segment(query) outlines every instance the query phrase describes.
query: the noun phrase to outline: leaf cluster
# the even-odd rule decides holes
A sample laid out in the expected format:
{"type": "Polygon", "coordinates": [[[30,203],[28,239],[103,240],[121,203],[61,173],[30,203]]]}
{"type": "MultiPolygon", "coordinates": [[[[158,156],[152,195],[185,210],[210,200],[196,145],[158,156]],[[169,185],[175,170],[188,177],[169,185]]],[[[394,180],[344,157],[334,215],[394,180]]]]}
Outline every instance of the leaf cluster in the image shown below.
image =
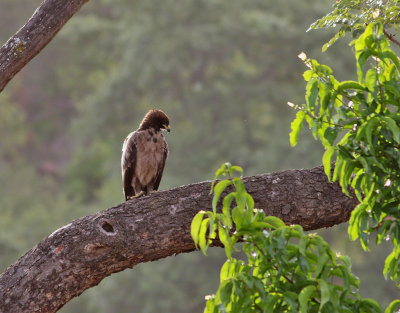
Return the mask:
{"type": "Polygon", "coordinates": [[[315,138],[320,139],[324,147],[323,163],[326,175],[334,181],[339,181],[345,193],[349,195],[350,188],[354,191],[360,203],[351,214],[349,233],[351,240],[359,238],[364,249],[369,250],[369,240],[372,233],[376,234],[376,242],[380,243],[384,240],[391,240],[394,246],[393,251],[385,261],[384,274],[398,283],[400,272],[399,267],[400,245],[400,204],[399,200],[400,182],[400,111],[400,65],[398,57],[390,48],[382,23],[370,23],[360,37],[353,42],[357,66],[358,81],[337,81],[329,67],[303,57],[305,64],[309,68],[303,75],[307,82],[306,93],[306,102],[301,108],[292,124],[291,143],[296,145],[298,134],[305,119],[308,123],[315,138]],[[335,159],[333,177],[331,177],[331,163],[335,159]]]}
{"type": "Polygon", "coordinates": [[[351,34],[353,38],[357,38],[365,29],[370,23],[380,23],[384,25],[388,28],[393,27],[397,29],[400,21],[400,9],[399,2],[395,0],[369,0],[365,1],[361,0],[338,0],[334,5],[334,9],[329,13],[312,24],[309,29],[334,28],[339,28],[339,30],[331,40],[323,46],[323,51],[330,47],[335,41],[349,33],[351,34]]]}
{"type": "Polygon", "coordinates": [[[234,172],[242,173],[242,169],[226,163],[217,172],[217,176],[222,175],[230,177],[211,186],[214,195],[212,204],[213,210],[209,212],[200,211],[192,221],[191,233],[196,245],[205,253],[210,244],[217,238],[222,242],[228,259],[222,267],[220,275],[220,285],[217,293],[206,297],[207,301],[205,312],[358,312],[381,312],[380,306],[373,300],[361,298],[358,294],[358,278],[351,273],[349,257],[335,255],[327,244],[320,236],[313,234],[305,234],[299,225],[286,226],[278,217],[266,216],[262,210],[255,209],[252,197],[248,194],[240,177],[231,177],[234,172]],[[234,258],[231,253],[237,250],[237,241],[245,241],[240,250],[247,256],[245,260],[234,258]],[[221,199],[221,195],[227,192],[228,185],[234,189],[221,199]],[[217,206],[220,201],[223,209],[218,213],[217,206]]]}

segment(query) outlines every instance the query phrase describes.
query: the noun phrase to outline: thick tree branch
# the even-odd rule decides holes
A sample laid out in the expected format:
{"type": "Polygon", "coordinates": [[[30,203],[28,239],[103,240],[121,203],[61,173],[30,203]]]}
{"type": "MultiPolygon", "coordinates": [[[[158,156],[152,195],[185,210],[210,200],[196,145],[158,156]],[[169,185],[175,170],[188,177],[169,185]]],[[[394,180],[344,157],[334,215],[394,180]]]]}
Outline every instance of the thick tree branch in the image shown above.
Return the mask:
{"type": "MultiPolygon", "coordinates": [[[[126,202],[93,215],[80,218],[52,233],[5,271],[0,277],[0,312],[55,312],[71,299],[79,295],[85,290],[98,284],[103,278],[142,262],[152,261],[179,253],[193,251],[194,247],[190,234],[191,220],[199,210],[209,210],[211,206],[210,181],[180,187],[126,202]]],[[[255,198],[256,207],[264,210],[267,214],[281,217],[286,222],[299,224],[308,230],[331,226],[348,220],[350,213],[357,203],[356,199],[351,199],[343,195],[339,186],[328,182],[321,166],[310,170],[292,170],[253,176],[244,179],[247,190],[255,198]]]]}
{"type": "Polygon", "coordinates": [[[10,80],[34,57],[46,46],[64,25],[88,0],[44,0],[34,13],[27,23],[0,48],[0,93],[10,80]]]}

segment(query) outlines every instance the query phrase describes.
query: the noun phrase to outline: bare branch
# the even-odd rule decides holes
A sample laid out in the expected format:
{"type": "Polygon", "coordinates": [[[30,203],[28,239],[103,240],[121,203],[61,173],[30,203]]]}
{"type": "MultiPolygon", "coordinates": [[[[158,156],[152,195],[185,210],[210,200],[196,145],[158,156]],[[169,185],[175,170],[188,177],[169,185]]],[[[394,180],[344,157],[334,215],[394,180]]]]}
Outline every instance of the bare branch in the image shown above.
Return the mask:
{"type": "Polygon", "coordinates": [[[34,57],[46,46],[64,25],[88,0],[44,0],[34,13],[27,23],[2,46],[0,50],[0,93],[10,80],[34,57]]]}
{"type": "MultiPolygon", "coordinates": [[[[57,230],[47,237],[10,267],[0,277],[0,312],[55,312],[71,299],[79,295],[85,290],[96,285],[107,276],[143,262],[153,261],[180,253],[194,251],[194,246],[190,234],[190,222],[198,210],[211,210],[210,182],[202,182],[160,192],[124,203],[90,216],[83,217],[57,230]]],[[[280,217],[290,224],[294,223],[302,225],[307,230],[331,226],[347,221],[357,201],[343,195],[339,186],[328,182],[321,166],[310,170],[292,170],[253,176],[244,179],[247,190],[255,198],[256,207],[264,210],[267,214],[280,217]]]]}
{"type": "Polygon", "coordinates": [[[396,36],[393,34],[388,33],[384,28],[383,32],[386,37],[391,41],[397,45],[400,46],[400,42],[394,38],[396,36]]]}

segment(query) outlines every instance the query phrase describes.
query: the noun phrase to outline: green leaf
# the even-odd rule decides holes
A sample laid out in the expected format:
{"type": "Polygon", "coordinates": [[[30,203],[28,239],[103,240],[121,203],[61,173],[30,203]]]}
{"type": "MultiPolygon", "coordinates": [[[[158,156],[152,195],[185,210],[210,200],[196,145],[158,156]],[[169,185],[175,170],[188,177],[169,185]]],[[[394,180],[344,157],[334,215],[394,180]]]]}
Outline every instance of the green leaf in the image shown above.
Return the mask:
{"type": "Polygon", "coordinates": [[[303,111],[298,111],[296,115],[296,118],[292,121],[291,125],[290,142],[291,146],[295,146],[297,143],[299,134],[303,126],[304,120],[306,113],[303,111]]]}
{"type": "Polygon", "coordinates": [[[259,297],[263,300],[266,298],[267,294],[265,289],[266,289],[264,285],[263,280],[257,277],[256,278],[254,274],[252,277],[253,281],[253,287],[258,293],[259,297]]]}
{"type": "Polygon", "coordinates": [[[223,164],[222,164],[220,168],[217,170],[214,178],[214,183],[221,175],[225,176],[226,174],[226,169],[227,165],[231,165],[229,164],[231,163],[227,162],[223,164]]]}
{"type": "Polygon", "coordinates": [[[384,269],[383,272],[386,279],[389,275],[389,277],[393,278],[393,275],[398,262],[397,261],[399,254],[397,251],[399,248],[400,247],[394,247],[392,251],[388,256],[385,261],[384,269]]]}
{"type": "Polygon", "coordinates": [[[368,59],[372,54],[373,53],[369,50],[365,50],[360,53],[357,53],[357,73],[359,81],[362,81],[363,75],[363,68],[365,64],[368,59]]]}
{"type": "Polygon", "coordinates": [[[380,306],[375,300],[369,299],[363,299],[359,302],[361,303],[360,307],[362,308],[361,312],[381,313],[382,312],[382,308],[380,306]]]}
{"type": "Polygon", "coordinates": [[[381,55],[385,58],[386,58],[390,59],[393,62],[396,67],[399,72],[400,70],[400,64],[399,59],[396,54],[392,51],[391,50],[387,50],[381,55]]]}
{"type": "Polygon", "coordinates": [[[338,255],[337,257],[339,261],[340,260],[347,268],[350,268],[351,266],[351,260],[349,256],[342,255],[338,255]]]}
{"type": "Polygon", "coordinates": [[[306,87],[306,100],[307,108],[313,113],[314,113],[316,104],[317,104],[318,92],[318,80],[314,79],[309,82],[306,87]]]}
{"type": "Polygon", "coordinates": [[[206,252],[208,248],[208,240],[206,236],[210,220],[207,218],[202,221],[201,224],[199,235],[199,245],[204,255],[205,254],[206,256],[206,252]]]}
{"type": "Polygon", "coordinates": [[[397,309],[399,308],[400,304],[400,300],[395,300],[391,302],[387,308],[386,307],[385,313],[393,313],[398,312],[397,309]]]}
{"type": "Polygon", "coordinates": [[[335,152],[335,147],[332,146],[328,148],[323,155],[322,161],[323,163],[325,173],[328,178],[329,181],[331,181],[331,166],[332,158],[335,152]]]}
{"type": "Polygon", "coordinates": [[[324,133],[324,137],[327,141],[330,144],[328,145],[333,145],[334,142],[337,136],[338,132],[336,128],[332,127],[329,127],[325,129],[324,133]]]}
{"type": "Polygon", "coordinates": [[[329,257],[325,250],[326,249],[322,249],[319,254],[317,264],[317,266],[315,270],[315,275],[318,277],[321,273],[329,261],[329,257]]]}
{"type": "Polygon", "coordinates": [[[290,309],[291,307],[291,312],[296,313],[297,313],[298,305],[297,301],[298,299],[298,295],[294,292],[289,291],[285,291],[283,294],[285,300],[288,305],[289,303],[290,309]]]}
{"type": "MultiPolygon", "coordinates": [[[[368,232],[369,224],[369,216],[366,210],[362,210],[359,216],[359,236],[362,247],[365,251],[369,251],[369,238],[367,232],[368,232]]],[[[368,205],[367,208],[369,207],[368,205]]]]}
{"type": "Polygon", "coordinates": [[[227,229],[223,227],[219,227],[218,230],[219,238],[222,244],[224,245],[227,258],[230,259],[231,259],[232,252],[233,248],[233,245],[230,238],[229,233],[227,229]]]}
{"type": "Polygon", "coordinates": [[[253,197],[249,194],[246,192],[245,194],[247,206],[247,209],[251,211],[253,210],[255,202],[254,201],[253,197]]]}
{"type": "Polygon", "coordinates": [[[345,31],[341,29],[337,34],[330,39],[327,43],[323,45],[322,50],[322,52],[324,52],[331,46],[339,39],[342,37],[344,37],[346,33],[345,31]]]}
{"type": "Polygon", "coordinates": [[[284,222],[280,219],[278,217],[272,216],[267,216],[266,218],[265,216],[264,222],[265,222],[270,225],[270,227],[274,229],[278,229],[278,228],[286,226],[284,222]]]}
{"type": "Polygon", "coordinates": [[[375,129],[376,131],[376,125],[377,125],[379,121],[377,118],[373,117],[366,122],[367,124],[367,126],[365,128],[365,134],[369,149],[373,151],[374,150],[374,146],[372,142],[372,133],[375,129]]]}
{"type": "Polygon", "coordinates": [[[350,240],[355,240],[358,238],[360,230],[359,227],[359,217],[363,209],[363,206],[365,206],[365,204],[359,204],[351,213],[350,219],[349,222],[348,235],[349,233],[350,240]]]}
{"type": "Polygon", "coordinates": [[[328,282],[323,279],[319,279],[316,281],[318,281],[321,292],[321,297],[320,310],[322,309],[325,304],[329,301],[330,301],[331,295],[331,291],[328,282]]]}
{"type": "Polygon", "coordinates": [[[306,249],[309,242],[309,237],[307,236],[303,236],[300,238],[299,245],[299,250],[300,254],[305,256],[306,254],[306,249]]]}
{"type": "Polygon", "coordinates": [[[345,163],[342,167],[341,173],[340,176],[340,185],[341,183],[343,193],[350,197],[351,197],[348,190],[348,185],[350,184],[351,180],[351,176],[353,173],[354,169],[356,165],[356,162],[352,161],[348,161],[350,162],[345,162],[345,163]]]}
{"type": "Polygon", "coordinates": [[[391,118],[387,116],[382,117],[382,118],[385,122],[393,134],[394,138],[394,140],[397,142],[395,143],[400,143],[400,130],[395,121],[391,118]]]}
{"type": "Polygon", "coordinates": [[[339,156],[336,160],[334,172],[332,180],[334,181],[338,181],[336,180],[338,179],[341,172],[341,169],[344,162],[342,158],[340,157],[339,156]]]}
{"type": "Polygon", "coordinates": [[[216,213],[217,204],[220,197],[222,193],[226,188],[228,186],[232,184],[233,183],[229,180],[224,180],[217,183],[214,188],[214,196],[212,202],[212,204],[213,212],[216,213]]]}
{"type": "Polygon", "coordinates": [[[378,88],[377,81],[378,83],[378,76],[376,70],[377,69],[369,69],[366,74],[365,79],[365,84],[368,89],[372,92],[376,92],[376,91],[378,88]]]}
{"type": "Polygon", "coordinates": [[[243,215],[243,210],[242,210],[238,207],[234,207],[232,211],[232,220],[233,220],[235,224],[237,229],[240,229],[243,222],[242,223],[243,215]]]}
{"type": "Polygon", "coordinates": [[[221,269],[220,276],[220,280],[221,282],[227,279],[228,279],[232,278],[235,274],[236,270],[236,260],[234,259],[230,260],[227,260],[224,264],[221,269]]]}
{"type": "Polygon", "coordinates": [[[357,82],[353,81],[344,81],[340,83],[339,84],[337,88],[338,93],[339,93],[345,90],[350,89],[356,90],[365,91],[365,86],[357,82]]]}
{"type": "Polygon", "coordinates": [[[308,82],[314,75],[314,71],[310,70],[306,70],[303,74],[303,76],[304,80],[308,82]]]}
{"type": "Polygon", "coordinates": [[[245,185],[241,179],[242,178],[237,177],[233,179],[232,178],[232,183],[234,184],[237,194],[241,196],[242,194],[246,193],[245,185]]]}
{"type": "Polygon", "coordinates": [[[206,307],[203,313],[217,313],[217,309],[215,305],[215,297],[211,297],[211,298],[207,300],[206,305],[206,307]]]}
{"type": "Polygon", "coordinates": [[[206,212],[209,214],[207,214],[210,221],[209,222],[209,239],[215,239],[216,235],[216,228],[217,224],[214,218],[215,215],[210,212],[206,212]]]}
{"type": "Polygon", "coordinates": [[[308,311],[308,302],[313,295],[316,291],[316,287],[312,285],[310,285],[302,289],[299,295],[300,313],[307,313],[308,311]]]}
{"type": "Polygon", "coordinates": [[[276,304],[282,299],[282,295],[280,294],[270,294],[267,298],[263,304],[263,311],[266,312],[275,312],[274,310],[275,304],[276,304]]]}
{"type": "MultiPolygon", "coordinates": [[[[385,220],[384,222],[379,224],[380,225],[378,229],[376,240],[377,245],[378,244],[380,243],[386,238],[388,231],[393,223],[393,221],[389,220],[385,220]]],[[[397,208],[396,209],[397,211],[397,208]]]]}
{"type": "Polygon", "coordinates": [[[370,172],[370,168],[369,164],[365,158],[363,157],[358,157],[356,160],[360,162],[365,171],[365,173],[369,173],[370,172]]]}
{"type": "Polygon", "coordinates": [[[231,280],[227,280],[222,282],[219,291],[219,296],[223,304],[226,305],[230,302],[231,295],[232,293],[232,289],[233,285],[231,280]]]}
{"type": "Polygon", "coordinates": [[[319,85],[319,91],[320,105],[320,109],[319,114],[322,115],[324,114],[326,109],[327,109],[331,95],[331,90],[327,85],[325,82],[320,82],[319,85]]]}
{"type": "Polygon", "coordinates": [[[199,236],[199,234],[203,218],[204,218],[204,212],[202,211],[196,214],[196,215],[193,219],[191,225],[191,235],[195,244],[196,248],[198,248],[199,236]]]}
{"type": "Polygon", "coordinates": [[[228,168],[231,175],[232,176],[235,172],[240,173],[241,176],[243,173],[243,168],[239,166],[231,166],[228,168]]]}
{"type": "Polygon", "coordinates": [[[350,151],[348,147],[340,144],[337,145],[339,155],[340,155],[342,159],[347,160],[345,159],[350,159],[350,160],[354,159],[354,158],[350,151]]]}
{"type": "MultiPolygon", "coordinates": [[[[235,198],[236,196],[236,192],[232,192],[223,198],[223,207],[222,211],[223,215],[225,215],[227,219],[231,220],[231,215],[230,213],[232,202],[235,198]]],[[[230,229],[231,225],[231,221],[229,227],[226,223],[226,227],[227,225],[230,229]]]]}
{"type": "MultiPolygon", "coordinates": [[[[362,201],[362,194],[360,191],[365,175],[364,176],[364,171],[365,170],[361,169],[356,172],[354,177],[352,179],[351,186],[355,192],[357,197],[359,201],[362,201]]],[[[359,159],[363,159],[362,157],[358,157],[357,160],[359,162],[362,164],[362,161],[359,159]]],[[[364,162],[366,162],[365,160],[364,158],[364,162]]]]}

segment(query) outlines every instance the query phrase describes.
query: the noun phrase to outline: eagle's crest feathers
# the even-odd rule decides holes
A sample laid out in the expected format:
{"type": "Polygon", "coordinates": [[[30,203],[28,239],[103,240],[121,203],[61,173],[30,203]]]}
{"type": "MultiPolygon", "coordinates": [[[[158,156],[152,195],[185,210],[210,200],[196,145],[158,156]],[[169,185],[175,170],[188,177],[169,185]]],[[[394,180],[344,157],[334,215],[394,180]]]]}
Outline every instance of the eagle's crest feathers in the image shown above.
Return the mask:
{"type": "Polygon", "coordinates": [[[166,114],[162,111],[157,109],[152,109],[146,114],[141,123],[138,129],[139,130],[143,130],[151,128],[154,128],[157,132],[165,126],[169,126],[169,119],[166,114]]]}

